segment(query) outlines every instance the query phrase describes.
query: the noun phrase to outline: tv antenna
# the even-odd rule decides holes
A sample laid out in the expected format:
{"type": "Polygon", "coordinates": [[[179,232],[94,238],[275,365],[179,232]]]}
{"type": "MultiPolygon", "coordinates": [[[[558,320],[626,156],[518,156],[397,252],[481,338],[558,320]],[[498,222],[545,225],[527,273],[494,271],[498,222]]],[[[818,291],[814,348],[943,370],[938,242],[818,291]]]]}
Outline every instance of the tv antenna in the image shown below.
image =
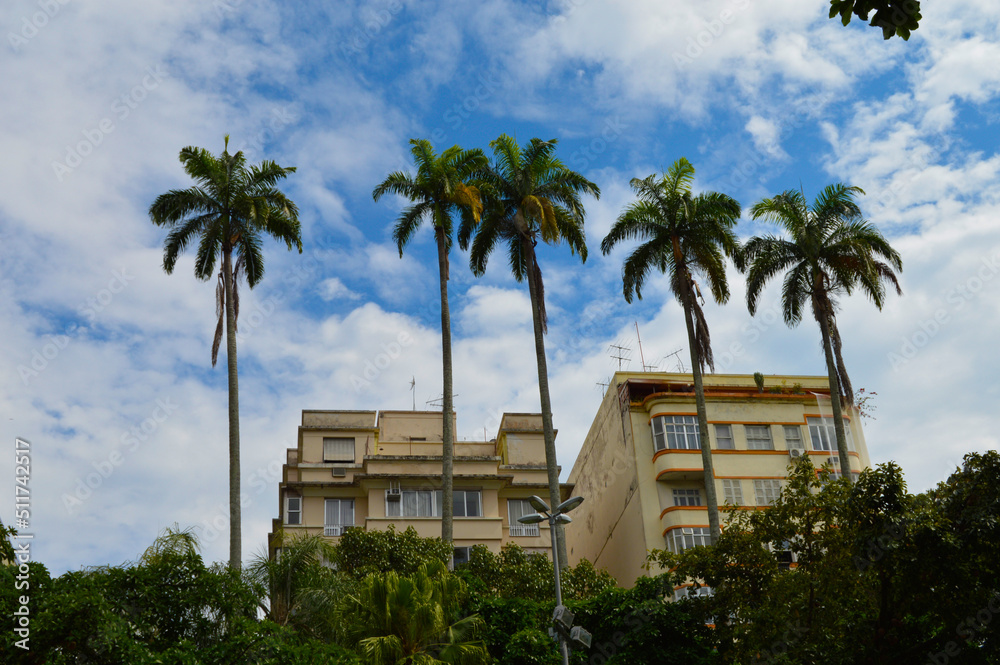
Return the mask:
{"type": "Polygon", "coordinates": [[[679,373],[683,373],[686,371],[682,360],[679,354],[680,354],[683,349],[684,348],[680,348],[665,356],[664,360],[673,356],[675,358],[677,365],[677,370],[679,373]]]}
{"type": "Polygon", "coordinates": [[[623,362],[630,362],[630,355],[632,351],[630,347],[623,344],[611,344],[609,347],[610,357],[618,361],[618,370],[621,371],[623,362]]]}

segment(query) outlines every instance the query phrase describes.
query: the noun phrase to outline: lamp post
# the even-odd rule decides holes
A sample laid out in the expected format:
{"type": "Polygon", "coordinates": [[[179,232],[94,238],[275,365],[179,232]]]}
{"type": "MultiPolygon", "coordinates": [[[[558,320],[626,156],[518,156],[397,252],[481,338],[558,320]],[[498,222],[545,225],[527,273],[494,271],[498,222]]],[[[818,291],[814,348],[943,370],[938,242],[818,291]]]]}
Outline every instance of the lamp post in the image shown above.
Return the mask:
{"type": "MultiPolygon", "coordinates": [[[[556,524],[568,524],[573,520],[566,514],[580,505],[585,498],[579,496],[568,499],[551,510],[544,500],[537,496],[531,496],[528,501],[538,513],[519,517],[518,521],[525,524],[537,524],[544,521],[549,524],[553,559],[556,605],[553,617],[559,644],[563,665],[569,665],[569,649],[566,638],[572,627],[573,615],[562,603],[560,577],[560,566],[555,531],[556,524]]],[[[590,634],[577,626],[574,638],[583,646],[589,646],[590,634]]]]}

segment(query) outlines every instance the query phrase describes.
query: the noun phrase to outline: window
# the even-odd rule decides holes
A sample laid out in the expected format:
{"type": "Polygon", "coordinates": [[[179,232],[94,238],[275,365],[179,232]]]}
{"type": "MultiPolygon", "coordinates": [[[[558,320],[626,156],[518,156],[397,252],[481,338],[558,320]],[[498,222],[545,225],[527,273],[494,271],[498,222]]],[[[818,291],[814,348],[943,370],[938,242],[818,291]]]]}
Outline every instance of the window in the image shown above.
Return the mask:
{"type": "Polygon", "coordinates": [[[675,589],[674,601],[678,601],[691,598],[700,597],[707,597],[712,596],[714,592],[712,587],[705,586],[703,585],[697,588],[692,585],[675,589]]]}
{"type": "Polygon", "coordinates": [[[539,524],[523,524],[518,522],[518,518],[527,515],[535,514],[537,511],[533,508],[528,500],[522,499],[507,499],[509,526],[509,534],[511,537],[524,536],[539,536],[539,524]]]}
{"type": "Polygon", "coordinates": [[[286,519],[285,523],[288,525],[301,525],[301,497],[286,497],[286,519]]]}
{"type": "Polygon", "coordinates": [[[781,490],[781,482],[778,480],[753,480],[754,486],[756,502],[757,506],[763,506],[770,505],[779,497],[781,490]]]}
{"type": "Polygon", "coordinates": [[[386,516],[391,517],[440,517],[442,501],[440,490],[414,490],[402,489],[399,500],[388,500],[387,494],[386,516]]]}
{"type": "Polygon", "coordinates": [[[481,494],[480,490],[453,490],[453,504],[454,508],[453,515],[456,517],[482,517],[481,502],[481,494]]]}
{"type": "Polygon", "coordinates": [[[674,506],[702,506],[700,492],[698,489],[673,489],[674,506]]]}
{"type": "Polygon", "coordinates": [[[732,425],[715,425],[716,440],[718,449],[735,449],[732,432],[732,425]]]}
{"type": "Polygon", "coordinates": [[[733,505],[743,505],[743,499],[741,481],[737,479],[733,480],[726,479],[722,481],[724,493],[724,502],[733,505]]]}
{"type": "Polygon", "coordinates": [[[749,450],[773,450],[774,448],[769,425],[744,425],[747,441],[747,446],[749,450]]]}
{"type": "Polygon", "coordinates": [[[455,547],[453,555],[454,559],[454,567],[457,568],[461,565],[469,563],[472,547],[465,546],[467,547],[455,547]]]}
{"type": "Polygon", "coordinates": [[[698,425],[696,416],[661,416],[653,419],[652,424],[655,451],[667,449],[700,449],[698,425]]]}
{"type": "MultiPolygon", "coordinates": [[[[837,447],[834,423],[833,418],[824,418],[812,417],[807,419],[807,423],[814,451],[836,451],[837,447]]],[[[848,450],[853,450],[853,445],[849,421],[845,420],[845,431],[848,450]]]]}
{"type": "Polygon", "coordinates": [[[787,449],[790,450],[796,449],[800,450],[804,450],[804,446],[801,433],[801,428],[798,426],[786,426],[784,428],[784,436],[787,449]]]}
{"type": "Polygon", "coordinates": [[[353,463],[355,460],[355,442],[354,438],[345,438],[323,437],[323,462],[348,462],[353,463]]]}
{"type": "Polygon", "coordinates": [[[675,528],[668,532],[666,536],[666,542],[668,550],[678,555],[685,550],[697,546],[707,546],[710,542],[710,530],[706,527],[682,527],[675,528]]]}
{"type": "Polygon", "coordinates": [[[354,499],[331,499],[327,498],[325,502],[324,535],[329,536],[338,536],[342,535],[344,527],[354,526],[354,499]]]}

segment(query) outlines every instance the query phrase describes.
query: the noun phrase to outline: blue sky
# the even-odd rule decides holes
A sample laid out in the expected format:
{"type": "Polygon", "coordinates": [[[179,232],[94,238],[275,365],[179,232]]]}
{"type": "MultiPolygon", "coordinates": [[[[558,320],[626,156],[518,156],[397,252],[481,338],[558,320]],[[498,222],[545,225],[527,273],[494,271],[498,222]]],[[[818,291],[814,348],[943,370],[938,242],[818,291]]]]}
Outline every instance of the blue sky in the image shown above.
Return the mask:
{"type": "MultiPolygon", "coordinates": [[[[31,440],[34,555],[56,571],[133,559],[167,525],[198,526],[208,559],[226,559],[225,526],[216,534],[227,500],[225,360],[210,368],[215,285],[195,280],[190,256],[168,277],[161,268],[163,234],[145,213],[156,194],[188,184],[176,156],[188,144],[221,151],[225,133],[255,161],[266,158],[299,168],[284,188],[300,207],[306,251],[300,256],[269,243],[263,283],[243,298],[240,347],[245,557],[261,549],[277,508],[278,467],[295,438],[301,409],[400,409],[441,395],[437,265],[430,231],[420,231],[401,260],[389,238],[402,202],[389,196],[373,204],[370,191],[390,171],[407,168],[410,137],[485,149],[500,133],[559,140],[558,155],[601,187],[601,199],[587,201],[588,260],[584,266],[562,246],[541,249],[551,325],[547,341],[560,462],[569,470],[615,366],[608,345],[628,345],[638,369],[637,322],[646,361],[669,371],[688,353],[680,311],[661,280],[651,280],[642,301],[627,305],[621,295],[620,266],[627,246],[601,257],[599,243],[631,196],[628,180],[661,171],[683,155],[697,168],[696,189],[724,191],[748,207],[764,196],[801,187],[810,199],[829,182],[863,186],[863,209],[903,255],[902,297],[890,297],[882,313],[862,298],[844,299],[839,317],[846,361],[855,386],[877,391],[875,419],[865,424],[873,462],[898,461],[915,492],[942,481],[968,451],[996,448],[1000,250],[997,98],[1000,93],[1000,7],[986,0],[925,4],[923,25],[908,42],[882,40],[880,30],[828,20],[823,0],[725,0],[418,3],[395,1],[279,4],[261,0],[173,1],[15,0],[0,8],[0,78],[5,84],[0,120],[0,441],[13,452],[15,436],[31,440]],[[364,373],[382,353],[394,356],[385,368],[364,373]],[[80,483],[104,469],[86,497],[80,483]]],[[[502,411],[537,411],[538,399],[527,293],[497,254],[483,279],[473,277],[456,247],[451,282],[459,435],[467,440],[493,436],[502,411]]],[[[730,271],[731,303],[705,307],[721,372],[822,375],[818,329],[808,320],[793,330],[774,318],[777,289],[765,291],[756,320],[747,314],[743,278],[730,271]]],[[[0,455],[0,478],[14,478],[13,455],[0,455]]],[[[770,230],[745,218],[738,229],[743,237],[770,230]]],[[[4,501],[0,516],[11,523],[13,503],[4,501]]]]}

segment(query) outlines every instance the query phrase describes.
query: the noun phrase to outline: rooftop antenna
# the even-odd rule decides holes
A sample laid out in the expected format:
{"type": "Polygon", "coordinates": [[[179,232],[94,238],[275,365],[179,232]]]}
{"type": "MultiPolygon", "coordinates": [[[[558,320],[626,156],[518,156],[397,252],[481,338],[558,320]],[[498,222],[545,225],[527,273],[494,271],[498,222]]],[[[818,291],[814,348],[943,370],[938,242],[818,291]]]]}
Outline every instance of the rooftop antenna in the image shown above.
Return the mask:
{"type": "Polygon", "coordinates": [[[412,395],[413,404],[412,405],[412,410],[415,411],[415,375],[411,379],[410,387],[412,395]]]}
{"type": "Polygon", "coordinates": [[[672,356],[674,356],[676,360],[679,373],[685,373],[685,368],[683,362],[679,355],[683,348],[680,348],[664,357],[664,360],[672,356]]]}
{"type": "Polygon", "coordinates": [[[623,361],[630,361],[629,355],[631,352],[631,348],[621,344],[611,344],[609,347],[609,351],[614,350],[617,352],[617,356],[612,352],[610,358],[618,360],[618,370],[621,371],[623,361]]]}
{"type": "Polygon", "coordinates": [[[638,344],[640,352],[640,357],[642,365],[643,371],[647,371],[647,367],[644,361],[644,355],[642,350],[640,332],[639,334],[639,329],[637,321],[634,321],[637,335],[638,344]]]}
{"type": "Polygon", "coordinates": [[[610,377],[604,382],[596,382],[597,386],[601,387],[602,391],[602,393],[607,391],[608,385],[609,387],[611,383],[611,379],[610,377]]]}
{"type": "MultiPolygon", "coordinates": [[[[426,405],[433,406],[440,408],[444,407],[443,406],[443,394],[440,396],[432,399],[425,402],[426,405]]],[[[458,394],[453,394],[453,398],[458,396],[458,394]]]]}

